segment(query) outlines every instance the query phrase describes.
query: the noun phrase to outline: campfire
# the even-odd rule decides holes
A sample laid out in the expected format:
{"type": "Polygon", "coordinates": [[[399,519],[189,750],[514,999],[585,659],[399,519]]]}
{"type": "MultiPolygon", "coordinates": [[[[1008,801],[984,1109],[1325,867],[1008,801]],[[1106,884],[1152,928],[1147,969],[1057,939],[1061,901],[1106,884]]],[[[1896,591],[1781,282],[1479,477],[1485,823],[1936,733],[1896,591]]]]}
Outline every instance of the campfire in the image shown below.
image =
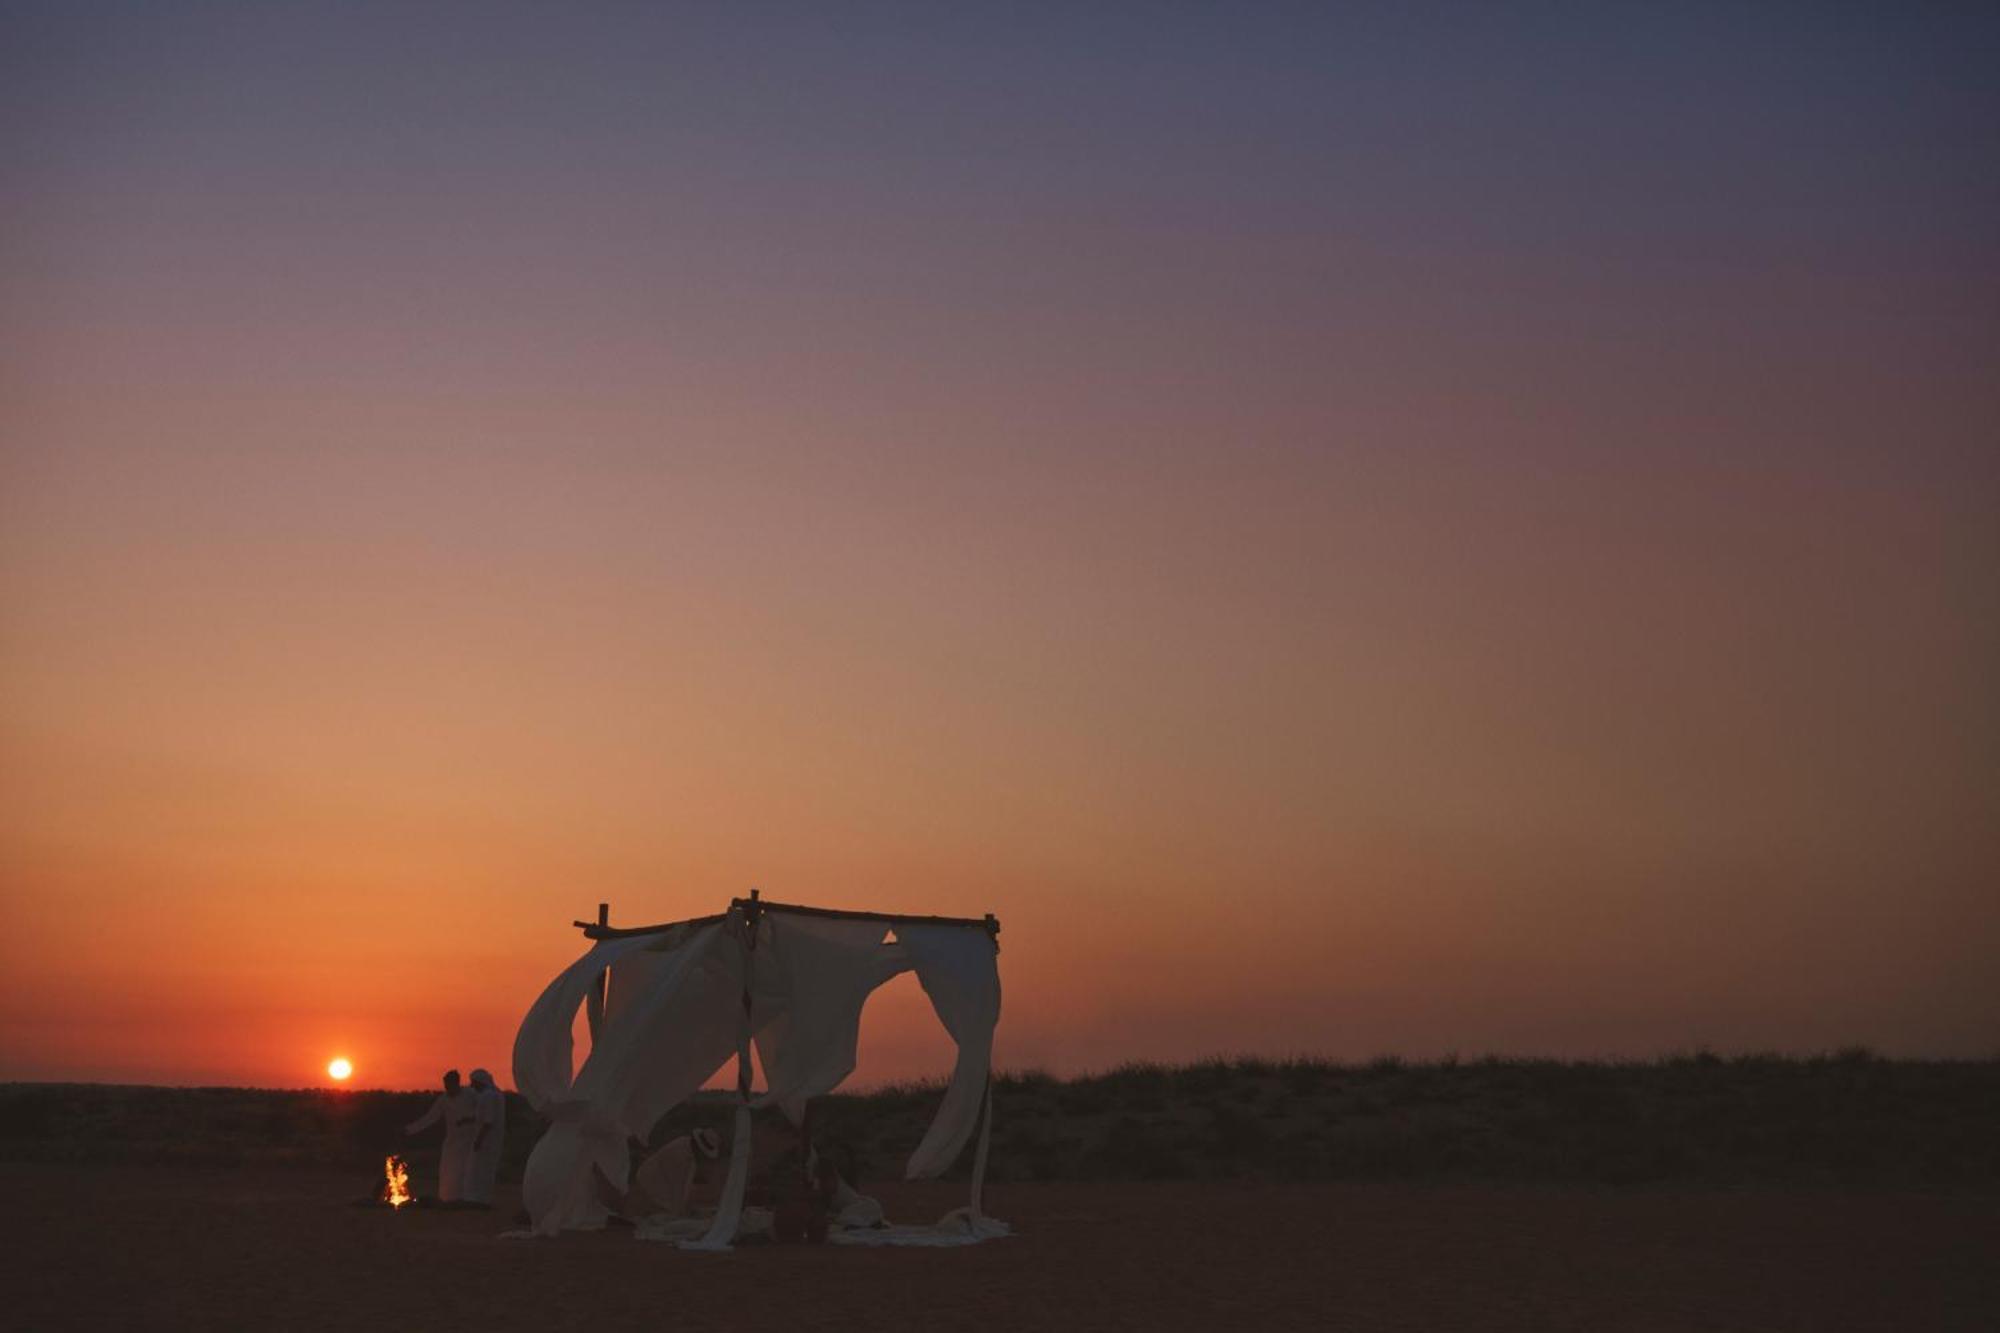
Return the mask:
{"type": "Polygon", "coordinates": [[[409,1175],[407,1165],[401,1156],[391,1155],[385,1159],[385,1182],[380,1199],[393,1208],[399,1209],[412,1202],[414,1198],[409,1188],[409,1175]]]}

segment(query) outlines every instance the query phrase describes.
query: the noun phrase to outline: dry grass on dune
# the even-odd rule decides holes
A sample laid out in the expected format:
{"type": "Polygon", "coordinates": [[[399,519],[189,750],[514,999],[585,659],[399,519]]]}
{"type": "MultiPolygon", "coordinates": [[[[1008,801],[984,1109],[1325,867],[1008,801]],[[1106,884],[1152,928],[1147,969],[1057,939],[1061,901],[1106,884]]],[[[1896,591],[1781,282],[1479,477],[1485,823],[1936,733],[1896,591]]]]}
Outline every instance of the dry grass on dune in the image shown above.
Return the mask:
{"type": "MultiPolygon", "coordinates": [[[[1433,1063],[1215,1060],[1180,1066],[1138,1064],[1066,1081],[1029,1071],[997,1079],[990,1175],[996,1180],[1502,1180],[1606,1183],[1764,1181],[2000,1186],[2000,1062],[1892,1061],[1853,1051],[1816,1059],[1698,1056],[1632,1063],[1483,1060],[1433,1063]]],[[[426,1106],[430,1093],[129,1088],[88,1085],[0,1086],[0,1160],[338,1167],[369,1179],[386,1151],[407,1152],[423,1179],[436,1152],[434,1135],[412,1144],[399,1128],[426,1106]]],[[[825,1098],[817,1125],[848,1144],[868,1178],[894,1175],[937,1106],[938,1086],[918,1083],[825,1098]]],[[[517,1175],[542,1126],[524,1103],[511,1098],[507,1176],[517,1175]]],[[[723,1119],[727,1097],[704,1097],[664,1118],[653,1139],[723,1119]]]]}
{"type": "Polygon", "coordinates": [[[1631,1183],[1678,1180],[1906,1181],[2000,1184],[2000,1144],[1989,1131],[2000,1115],[2000,1062],[1893,1062],[1854,1051],[1819,1059],[1693,1057],[1630,1063],[1487,1060],[1415,1064],[1388,1058],[1357,1066],[1313,1061],[1216,1060],[1178,1068],[1139,1064],[1068,1084],[1030,1076],[1002,1079],[996,1090],[994,1170],[1006,1179],[1505,1179],[1631,1183]]]}

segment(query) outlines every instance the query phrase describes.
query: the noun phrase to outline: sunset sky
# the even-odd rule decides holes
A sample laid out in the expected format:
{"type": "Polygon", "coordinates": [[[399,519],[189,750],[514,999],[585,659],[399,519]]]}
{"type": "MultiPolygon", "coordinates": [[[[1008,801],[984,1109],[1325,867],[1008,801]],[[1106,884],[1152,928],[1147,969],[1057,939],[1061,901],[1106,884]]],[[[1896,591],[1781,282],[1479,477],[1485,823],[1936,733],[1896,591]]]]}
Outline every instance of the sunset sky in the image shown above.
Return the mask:
{"type": "MultiPolygon", "coordinates": [[[[1067,1071],[1214,1053],[1649,1055],[1698,1047],[1989,1056],[2000,1040],[2000,13],[1974,5],[1556,5],[506,6],[2,4],[0,28],[0,1078],[310,1085],[340,1053],[364,1085],[419,1086],[447,1064],[506,1072],[514,1028],[601,899],[627,923],[716,911],[753,885],[780,901],[1002,917],[1001,1064],[1067,1071]]],[[[869,1011],[862,1078],[947,1072],[949,1044],[906,977],[869,1011]]]]}

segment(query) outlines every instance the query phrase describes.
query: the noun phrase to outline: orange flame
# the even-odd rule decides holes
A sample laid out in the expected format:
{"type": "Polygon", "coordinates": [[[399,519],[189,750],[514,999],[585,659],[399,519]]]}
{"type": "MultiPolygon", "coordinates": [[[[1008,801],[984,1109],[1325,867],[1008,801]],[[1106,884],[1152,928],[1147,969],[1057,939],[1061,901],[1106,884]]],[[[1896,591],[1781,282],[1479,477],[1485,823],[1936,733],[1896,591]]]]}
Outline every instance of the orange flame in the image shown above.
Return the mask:
{"type": "Polygon", "coordinates": [[[401,1156],[389,1155],[385,1162],[386,1183],[383,1196],[392,1208],[400,1208],[413,1201],[413,1197],[408,1187],[409,1176],[407,1166],[401,1156]]]}

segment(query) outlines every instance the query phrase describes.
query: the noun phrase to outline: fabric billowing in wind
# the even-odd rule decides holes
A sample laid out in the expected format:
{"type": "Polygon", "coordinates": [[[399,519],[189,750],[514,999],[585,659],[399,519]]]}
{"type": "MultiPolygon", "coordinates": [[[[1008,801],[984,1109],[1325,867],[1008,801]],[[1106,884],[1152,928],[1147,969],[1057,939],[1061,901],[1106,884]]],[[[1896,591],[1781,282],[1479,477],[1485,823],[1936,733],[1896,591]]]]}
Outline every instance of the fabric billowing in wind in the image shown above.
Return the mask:
{"type": "Polygon", "coordinates": [[[911,966],[901,946],[883,943],[885,928],[881,922],[829,919],[772,912],[764,918],[753,960],[752,1019],[756,1044],[768,1084],[757,1105],[778,1104],[795,1124],[799,1122],[806,1099],[832,1091],[852,1073],[857,1059],[858,1033],[863,1005],[874,990],[911,966]]]}
{"type": "Polygon", "coordinates": [[[715,949],[722,923],[712,923],[691,931],[602,941],[554,982],[531,1009],[517,1037],[514,1054],[516,1087],[553,1123],[530,1155],[523,1177],[523,1201],[538,1233],[602,1228],[610,1211],[606,1200],[622,1196],[629,1183],[628,1138],[644,1134],[660,1115],[696,1090],[727,1058],[735,1042],[725,1026],[719,1051],[701,1037],[713,1028],[697,1012],[674,1024],[674,999],[685,989],[710,1004],[723,990],[741,991],[741,954],[733,948],[715,949]],[[607,1013],[598,1042],[572,1080],[572,1026],[579,1004],[608,968],[622,997],[618,1019],[607,1013]],[[616,983],[626,959],[651,952],[662,956],[632,968],[637,977],[622,988],[616,983]]]}
{"type": "Polygon", "coordinates": [[[993,941],[984,933],[957,927],[914,925],[899,928],[898,935],[938,1016],[958,1047],[954,1073],[939,1111],[906,1167],[907,1180],[939,1176],[956,1159],[978,1125],[990,1073],[993,1034],[1000,1014],[1001,994],[993,941]]]}
{"type": "MultiPolygon", "coordinates": [[[[855,1068],[860,1016],[870,993],[897,975],[913,968],[959,1052],[944,1104],[906,1168],[910,1178],[939,1175],[958,1157],[979,1122],[1000,1000],[995,944],[986,930],[963,926],[898,925],[896,939],[886,940],[883,920],[820,917],[773,908],[760,915],[753,949],[739,908],[724,920],[600,942],[547,987],[525,1018],[514,1049],[516,1087],[552,1124],[527,1163],[522,1196],[539,1234],[601,1227],[629,1181],[628,1139],[645,1137],[661,1116],[686,1099],[735,1056],[745,1070],[753,1042],[766,1074],[766,1087],[737,1109],[729,1186],[744,1173],[749,1105],[779,1105],[796,1123],[807,1099],[834,1090],[855,1068]],[[607,995],[593,1050],[574,1073],[571,1028],[580,1004],[608,972],[607,995]]],[[[727,1185],[723,1208],[702,1247],[726,1248],[736,1226],[727,1185]]]]}

